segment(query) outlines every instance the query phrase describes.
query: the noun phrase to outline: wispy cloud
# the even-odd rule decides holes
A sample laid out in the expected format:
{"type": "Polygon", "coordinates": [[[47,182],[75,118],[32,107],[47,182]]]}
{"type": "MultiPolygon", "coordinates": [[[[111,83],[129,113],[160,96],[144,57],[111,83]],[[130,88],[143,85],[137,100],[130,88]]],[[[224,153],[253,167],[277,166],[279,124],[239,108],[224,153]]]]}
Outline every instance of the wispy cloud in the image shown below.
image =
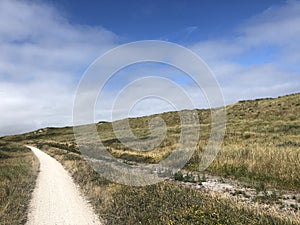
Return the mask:
{"type": "Polygon", "coordinates": [[[288,1],[284,5],[272,7],[242,23],[231,37],[221,37],[217,40],[211,40],[195,44],[190,47],[195,51],[207,62],[214,72],[220,82],[227,103],[232,103],[240,99],[245,99],[262,97],[283,95],[289,93],[300,91],[300,68],[299,64],[300,60],[300,1],[288,1]]]}

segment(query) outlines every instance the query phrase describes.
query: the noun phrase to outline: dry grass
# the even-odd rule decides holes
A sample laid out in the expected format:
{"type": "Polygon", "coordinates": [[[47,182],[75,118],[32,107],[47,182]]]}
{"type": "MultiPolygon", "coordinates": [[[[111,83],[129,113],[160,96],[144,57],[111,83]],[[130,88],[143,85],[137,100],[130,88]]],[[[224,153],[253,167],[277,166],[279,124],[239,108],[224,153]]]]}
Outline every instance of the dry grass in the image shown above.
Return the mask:
{"type": "Polygon", "coordinates": [[[299,191],[300,189],[300,149],[298,144],[300,144],[297,137],[277,135],[262,136],[255,134],[246,134],[246,136],[235,137],[235,139],[225,140],[221,152],[217,158],[209,168],[209,172],[217,173],[224,175],[234,176],[237,178],[247,181],[253,181],[262,182],[278,188],[293,189],[299,191]]]}
{"type": "Polygon", "coordinates": [[[0,142],[0,225],[24,224],[26,220],[27,214],[27,210],[31,196],[31,193],[34,187],[38,169],[39,164],[37,159],[30,150],[18,145],[0,142]]]}
{"type": "MultiPolygon", "coordinates": [[[[222,148],[213,164],[208,169],[209,172],[223,175],[233,176],[240,179],[257,182],[261,182],[283,188],[300,190],[299,174],[300,168],[299,157],[300,137],[300,93],[272,99],[262,99],[247,101],[242,101],[227,107],[227,129],[222,148]]],[[[128,161],[148,163],[157,163],[166,157],[176,148],[181,130],[180,123],[180,118],[177,112],[168,112],[162,114],[143,117],[139,118],[129,119],[130,126],[133,133],[138,137],[143,139],[140,140],[126,139],[126,130],[122,133],[125,138],[125,143],[123,143],[115,136],[112,123],[104,122],[97,123],[97,129],[103,143],[111,154],[115,157],[128,161]],[[136,151],[126,146],[126,142],[140,150],[144,148],[151,147],[155,138],[155,132],[150,136],[149,124],[151,120],[158,116],[163,119],[167,126],[167,133],[165,139],[155,148],[151,151],[136,151]]],[[[25,140],[34,144],[45,144],[70,151],[78,151],[73,135],[73,131],[71,127],[57,129],[53,128],[47,128],[22,135],[7,137],[5,138],[12,141],[20,141],[25,140]]],[[[202,152],[204,150],[210,134],[210,110],[197,110],[201,125],[200,129],[201,133],[199,140],[198,149],[187,165],[185,169],[194,170],[198,170],[202,152]]],[[[123,129],[122,121],[116,121],[114,127],[118,127],[119,131],[123,129]]]]}
{"type": "MultiPolygon", "coordinates": [[[[241,224],[295,224],[275,213],[267,214],[260,214],[257,209],[245,207],[228,199],[219,199],[169,184],[165,183],[143,188],[133,188],[114,184],[101,177],[95,172],[82,160],[75,142],[72,128],[68,127],[59,129],[49,128],[21,135],[2,138],[5,140],[34,144],[49,152],[62,162],[89,197],[97,210],[106,219],[108,224],[121,224],[125,221],[129,224],[137,224],[140,220],[144,224],[197,224],[197,221],[206,221],[206,224],[239,224],[237,218],[241,224]],[[160,214],[164,210],[165,214],[160,214]],[[211,207],[206,210],[207,206],[211,207]],[[193,199],[197,199],[196,203],[193,199]]],[[[242,101],[227,107],[227,129],[223,144],[218,156],[208,169],[210,173],[234,177],[250,183],[261,183],[265,186],[273,186],[284,189],[300,190],[300,113],[300,93],[273,99],[242,101]]],[[[162,114],[133,119],[129,120],[132,131],[135,135],[146,142],[142,146],[139,140],[127,139],[128,143],[141,148],[152,145],[151,138],[156,138],[155,133],[151,135],[148,125],[151,120],[158,116],[164,120],[167,126],[167,136],[153,151],[138,151],[132,150],[118,140],[115,135],[111,123],[103,122],[97,124],[97,129],[104,144],[114,156],[129,161],[148,163],[156,163],[172,152],[176,146],[181,130],[179,116],[175,111],[162,114]]],[[[185,168],[189,170],[198,170],[201,155],[210,136],[210,110],[198,110],[201,126],[201,132],[197,150],[185,168]]],[[[116,120],[116,124],[123,122],[116,120]]]]}
{"type": "Polygon", "coordinates": [[[96,211],[107,224],[192,224],[256,224],[296,224],[300,222],[298,218],[289,218],[275,211],[263,212],[257,207],[248,206],[240,202],[235,201],[225,196],[208,194],[191,189],[183,187],[167,182],[163,182],[159,184],[142,187],[133,187],[116,184],[109,181],[102,177],[91,169],[89,165],[76,153],[72,153],[52,147],[44,146],[43,150],[54,157],[61,162],[64,166],[72,175],[76,183],[80,185],[82,189],[93,205],[96,211]]]}

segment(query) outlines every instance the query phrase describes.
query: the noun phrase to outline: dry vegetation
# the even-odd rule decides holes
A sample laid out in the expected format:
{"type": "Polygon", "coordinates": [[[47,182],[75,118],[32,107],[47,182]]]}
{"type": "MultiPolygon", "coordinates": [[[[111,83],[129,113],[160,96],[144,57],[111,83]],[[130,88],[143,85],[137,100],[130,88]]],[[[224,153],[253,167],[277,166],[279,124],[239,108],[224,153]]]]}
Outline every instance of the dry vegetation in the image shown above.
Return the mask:
{"type": "MultiPolygon", "coordinates": [[[[278,187],[283,187],[287,189],[300,190],[300,146],[300,94],[295,94],[273,99],[262,99],[247,101],[242,101],[227,107],[227,128],[222,147],[217,158],[207,171],[214,174],[233,176],[240,179],[251,181],[264,182],[269,185],[274,185],[278,187]]],[[[158,116],[162,118],[166,123],[167,127],[167,134],[165,138],[158,147],[151,151],[136,151],[131,149],[119,141],[114,134],[111,123],[101,122],[97,124],[97,128],[102,141],[113,156],[129,161],[148,163],[156,163],[168,156],[170,152],[176,148],[181,130],[180,123],[180,118],[176,112],[163,113],[163,114],[131,119],[129,120],[132,132],[142,140],[133,140],[128,137],[127,142],[136,147],[142,146],[151,146],[151,143],[155,136],[150,136],[149,123],[152,119],[158,116]]],[[[36,144],[41,143],[71,151],[79,151],[74,141],[73,131],[71,127],[57,129],[53,128],[49,128],[19,136],[12,136],[7,138],[14,141],[23,140],[30,141],[36,144]]],[[[191,170],[198,170],[201,155],[207,143],[210,133],[210,110],[198,110],[201,126],[201,132],[197,150],[185,168],[191,170]]],[[[115,121],[116,125],[123,121],[115,121]]]]}
{"type": "Polygon", "coordinates": [[[287,189],[300,190],[300,112],[300,94],[286,96],[275,99],[269,99],[240,102],[227,108],[228,116],[227,133],[224,140],[222,149],[218,157],[208,170],[212,172],[224,175],[231,175],[237,178],[252,181],[264,182],[266,184],[287,189]]]}
{"type": "Polygon", "coordinates": [[[93,205],[96,211],[107,224],[167,224],[171,225],[176,224],[209,224],[213,225],[218,224],[259,224],[263,225],[268,224],[296,224],[300,221],[293,218],[289,218],[275,212],[262,212],[260,208],[249,206],[240,202],[235,201],[225,196],[209,194],[181,186],[171,182],[164,182],[154,185],[143,187],[138,187],[126,186],[110,182],[91,169],[87,163],[78,153],[74,153],[45,145],[39,145],[43,150],[54,157],[61,162],[64,166],[72,175],[76,183],[80,185],[82,189],[93,205]]]}
{"type": "MultiPolygon", "coordinates": [[[[275,213],[263,213],[258,209],[235,202],[229,199],[211,195],[182,187],[166,182],[141,188],[128,187],[115,184],[105,179],[92,170],[82,158],[74,139],[72,127],[65,128],[47,128],[26,134],[7,137],[2,139],[22,143],[28,143],[36,145],[51,154],[64,164],[91,200],[99,214],[110,224],[169,224],[298,224],[287,217],[275,213]]],[[[275,187],[280,189],[300,191],[300,93],[273,99],[266,99],[246,101],[242,101],[227,107],[227,127],[221,151],[215,160],[206,171],[208,173],[237,178],[252,185],[259,185],[275,187]]],[[[168,112],[163,114],[131,119],[130,124],[133,134],[145,141],[146,146],[151,146],[151,138],[156,138],[155,133],[151,135],[148,125],[151,120],[157,116],[161,117],[167,125],[167,135],[161,144],[152,151],[134,151],[127,147],[116,138],[111,123],[101,122],[97,124],[97,129],[103,143],[111,154],[126,161],[142,163],[155,163],[166,157],[176,146],[181,130],[179,117],[176,112],[168,112]]],[[[201,126],[201,132],[197,150],[184,169],[197,172],[202,153],[210,136],[210,110],[198,110],[201,126]]],[[[143,146],[140,141],[127,138],[128,143],[138,146],[143,146]]]]}
{"type": "Polygon", "coordinates": [[[34,187],[38,169],[38,161],[31,151],[22,146],[17,145],[8,143],[0,140],[0,210],[0,225],[24,224],[26,220],[28,203],[31,197],[31,193],[34,187]]]}

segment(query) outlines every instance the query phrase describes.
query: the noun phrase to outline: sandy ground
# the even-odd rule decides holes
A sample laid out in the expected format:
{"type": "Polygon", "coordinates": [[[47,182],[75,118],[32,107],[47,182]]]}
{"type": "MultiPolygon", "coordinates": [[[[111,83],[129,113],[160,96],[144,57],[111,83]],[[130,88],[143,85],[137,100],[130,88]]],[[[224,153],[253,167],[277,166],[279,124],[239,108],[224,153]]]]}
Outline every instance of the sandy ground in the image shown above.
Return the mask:
{"type": "Polygon", "coordinates": [[[81,194],[78,188],[74,183],[71,177],[59,162],[45,153],[34,147],[26,146],[31,149],[38,158],[40,162],[40,172],[37,179],[37,182],[30,205],[28,217],[27,225],[97,225],[101,224],[100,221],[93,211],[92,207],[88,203],[81,194]]]}
{"type": "MultiPolygon", "coordinates": [[[[271,189],[262,190],[258,191],[254,187],[250,187],[246,184],[233,179],[223,178],[219,176],[207,175],[206,173],[205,177],[205,181],[200,182],[201,186],[197,181],[196,183],[182,182],[174,181],[177,183],[189,188],[193,188],[211,193],[216,193],[223,194],[228,197],[231,197],[237,200],[260,208],[264,210],[276,211],[279,213],[297,218],[297,221],[300,217],[300,210],[297,209],[300,208],[300,194],[299,192],[283,190],[271,189]],[[259,202],[255,199],[262,197],[267,200],[259,202]]],[[[197,179],[197,175],[193,177],[197,179]]],[[[184,173],[187,174],[187,171],[184,173]]]]}

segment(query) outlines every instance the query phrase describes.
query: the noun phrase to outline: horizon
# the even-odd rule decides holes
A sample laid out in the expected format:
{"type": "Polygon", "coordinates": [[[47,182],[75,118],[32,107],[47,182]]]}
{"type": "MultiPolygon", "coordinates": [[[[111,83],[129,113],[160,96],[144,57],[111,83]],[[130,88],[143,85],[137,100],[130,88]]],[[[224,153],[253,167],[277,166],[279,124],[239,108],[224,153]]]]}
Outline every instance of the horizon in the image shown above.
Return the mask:
{"type": "MultiPolygon", "coordinates": [[[[0,138],[3,137],[8,136],[21,135],[33,132],[44,129],[52,129],[69,128],[73,128],[74,125],[64,125],[60,126],[57,126],[43,127],[33,130],[25,131],[25,132],[7,135],[0,136],[0,138]]],[[[225,106],[226,107],[236,104],[240,102],[244,102],[256,100],[266,100],[275,99],[279,98],[284,97],[295,95],[300,95],[300,92],[295,92],[297,93],[292,93],[284,95],[282,95],[274,97],[268,97],[252,99],[241,99],[236,102],[233,103],[225,106]]],[[[92,124],[103,123],[111,123],[126,119],[133,119],[146,117],[151,116],[159,115],[165,113],[175,113],[179,111],[165,111],[166,112],[157,113],[153,114],[149,114],[141,116],[133,117],[128,117],[119,119],[112,121],[107,121],[103,120],[99,121],[94,121],[96,122],[92,124]]],[[[193,109],[181,109],[180,111],[187,110],[210,110],[210,108],[197,108],[193,109]]],[[[83,125],[79,125],[79,126],[92,125],[90,124],[81,124],[83,125]]]]}
{"type": "MultiPolygon", "coordinates": [[[[2,118],[0,130],[0,137],[10,135],[25,133],[47,127],[74,126],[72,121],[74,98],[79,83],[88,67],[97,58],[110,49],[126,43],[143,40],[156,40],[169,41],[183,46],[195,52],[208,66],[212,71],[221,88],[226,106],[242,100],[248,100],[260,98],[274,98],[300,92],[300,25],[300,2],[292,0],[254,1],[248,4],[233,0],[225,2],[211,1],[196,1],[152,2],[148,0],[123,2],[117,1],[97,1],[87,4],[83,1],[59,0],[28,1],[4,0],[0,2],[0,44],[1,48],[0,59],[0,92],[1,100],[0,107],[2,118]]],[[[104,102],[97,101],[95,105],[95,121],[106,120],[110,122],[114,101],[122,89],[141,77],[154,75],[169,79],[185,90],[196,109],[210,108],[205,95],[183,72],[165,65],[156,63],[130,65],[115,73],[108,84],[102,91],[105,98],[104,102]]],[[[129,112],[116,112],[116,119],[133,118],[179,110],[161,98],[140,100],[129,112]]],[[[161,86],[152,83],[146,85],[164,90],[165,86],[161,86]]],[[[176,91],[170,90],[170,94],[177,95],[176,91]]],[[[136,92],[144,89],[142,85],[136,92]]],[[[183,101],[180,95],[177,101],[183,101]]]]}

